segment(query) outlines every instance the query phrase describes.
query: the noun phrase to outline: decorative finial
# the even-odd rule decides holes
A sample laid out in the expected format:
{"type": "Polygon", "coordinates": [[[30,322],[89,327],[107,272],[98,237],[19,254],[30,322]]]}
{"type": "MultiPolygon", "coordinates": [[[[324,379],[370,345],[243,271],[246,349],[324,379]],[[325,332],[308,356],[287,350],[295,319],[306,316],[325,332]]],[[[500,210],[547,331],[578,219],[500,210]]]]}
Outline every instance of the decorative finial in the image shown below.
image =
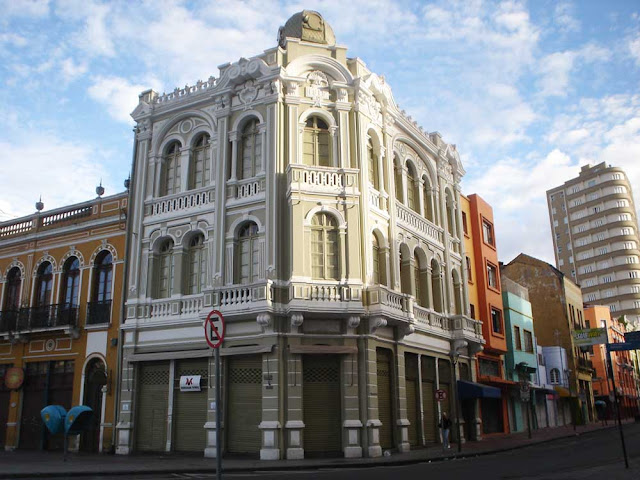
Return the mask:
{"type": "Polygon", "coordinates": [[[104,194],[105,190],[103,186],[102,185],[102,179],[100,179],[100,183],[99,186],[96,187],[96,194],[100,197],[104,194]]]}
{"type": "Polygon", "coordinates": [[[124,181],[124,185],[125,189],[129,190],[130,186],[130,181],[131,183],[130,177],[130,173],[129,176],[124,181]]]}
{"type": "Polygon", "coordinates": [[[43,204],[42,199],[40,195],[39,201],[35,204],[36,209],[38,212],[42,211],[44,207],[44,202],[43,204]]]}

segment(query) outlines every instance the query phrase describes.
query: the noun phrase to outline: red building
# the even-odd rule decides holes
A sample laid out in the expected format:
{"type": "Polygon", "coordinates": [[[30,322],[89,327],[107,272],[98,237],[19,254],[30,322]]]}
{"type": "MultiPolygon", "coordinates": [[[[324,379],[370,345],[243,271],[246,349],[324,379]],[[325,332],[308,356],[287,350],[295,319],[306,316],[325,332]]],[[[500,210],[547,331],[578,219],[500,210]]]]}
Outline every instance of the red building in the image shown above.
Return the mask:
{"type": "Polygon", "coordinates": [[[505,379],[502,357],[507,351],[500,279],[500,275],[492,207],[476,194],[468,196],[470,207],[469,217],[463,220],[472,238],[473,252],[473,266],[477,292],[477,305],[472,314],[477,319],[482,321],[482,331],[485,341],[484,350],[477,355],[477,382],[500,388],[502,392],[501,398],[481,398],[480,403],[483,435],[509,432],[507,403],[508,389],[516,383],[505,379]]]}
{"type": "MultiPolygon", "coordinates": [[[[634,416],[638,411],[636,380],[630,351],[622,351],[620,352],[611,352],[611,357],[619,403],[621,407],[621,414],[622,418],[634,416]]],[[[600,419],[604,418],[609,419],[615,418],[615,411],[613,407],[613,392],[610,378],[607,375],[607,361],[605,344],[593,346],[592,360],[594,371],[594,376],[592,381],[596,410],[600,419]]],[[[625,324],[612,317],[608,306],[584,305],[585,318],[590,328],[606,328],[609,343],[621,343],[625,341],[624,336],[626,331],[625,324]]]]}

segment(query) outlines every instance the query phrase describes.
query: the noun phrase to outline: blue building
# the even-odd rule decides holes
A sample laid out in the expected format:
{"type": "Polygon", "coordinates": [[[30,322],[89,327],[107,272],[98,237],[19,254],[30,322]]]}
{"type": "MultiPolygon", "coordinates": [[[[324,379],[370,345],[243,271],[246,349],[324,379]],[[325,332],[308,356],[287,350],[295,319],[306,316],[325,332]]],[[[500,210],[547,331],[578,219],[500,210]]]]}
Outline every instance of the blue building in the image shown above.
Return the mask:
{"type": "Polygon", "coordinates": [[[532,312],[527,289],[502,275],[502,291],[506,341],[508,350],[505,356],[505,374],[507,379],[518,383],[518,388],[512,389],[509,399],[509,419],[512,433],[526,430],[530,420],[532,429],[536,427],[538,422],[535,422],[531,402],[535,397],[531,392],[531,384],[537,380],[537,350],[532,312]]]}

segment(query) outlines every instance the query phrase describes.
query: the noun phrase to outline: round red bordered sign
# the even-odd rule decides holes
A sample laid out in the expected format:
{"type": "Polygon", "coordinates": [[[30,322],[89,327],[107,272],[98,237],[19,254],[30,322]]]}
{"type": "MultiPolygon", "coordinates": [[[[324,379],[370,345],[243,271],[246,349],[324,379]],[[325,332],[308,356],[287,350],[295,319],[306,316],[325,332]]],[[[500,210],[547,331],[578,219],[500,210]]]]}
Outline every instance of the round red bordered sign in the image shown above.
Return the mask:
{"type": "Polygon", "coordinates": [[[220,311],[216,310],[212,310],[208,315],[204,325],[205,333],[205,338],[208,344],[212,348],[218,348],[223,342],[225,334],[225,323],[224,318],[220,311]]]}
{"type": "Polygon", "coordinates": [[[435,398],[438,402],[443,401],[445,401],[447,398],[447,392],[444,390],[439,389],[435,391],[435,398]]]}
{"type": "Polygon", "coordinates": [[[20,388],[24,381],[24,370],[19,367],[11,367],[6,370],[5,377],[5,385],[8,389],[12,390],[16,390],[20,388]]]}

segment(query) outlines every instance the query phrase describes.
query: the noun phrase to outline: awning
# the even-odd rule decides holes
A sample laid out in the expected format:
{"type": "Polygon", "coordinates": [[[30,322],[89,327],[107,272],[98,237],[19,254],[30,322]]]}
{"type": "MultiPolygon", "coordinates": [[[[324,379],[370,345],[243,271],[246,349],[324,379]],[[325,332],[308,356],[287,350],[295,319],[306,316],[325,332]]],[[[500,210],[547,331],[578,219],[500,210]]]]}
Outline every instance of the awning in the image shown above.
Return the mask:
{"type": "Polygon", "coordinates": [[[597,400],[593,403],[597,406],[606,406],[606,402],[602,400],[597,400]]]}
{"type": "Polygon", "coordinates": [[[501,392],[499,388],[497,388],[469,381],[462,380],[458,380],[457,387],[458,385],[458,394],[461,399],[478,398],[501,398],[501,392]]]}
{"type": "Polygon", "coordinates": [[[533,386],[531,386],[531,389],[537,393],[551,394],[556,395],[556,390],[543,387],[533,386]]]}
{"type": "Polygon", "coordinates": [[[570,391],[566,388],[561,386],[555,386],[554,388],[557,393],[558,393],[560,397],[570,397],[572,396],[570,391]]]}

